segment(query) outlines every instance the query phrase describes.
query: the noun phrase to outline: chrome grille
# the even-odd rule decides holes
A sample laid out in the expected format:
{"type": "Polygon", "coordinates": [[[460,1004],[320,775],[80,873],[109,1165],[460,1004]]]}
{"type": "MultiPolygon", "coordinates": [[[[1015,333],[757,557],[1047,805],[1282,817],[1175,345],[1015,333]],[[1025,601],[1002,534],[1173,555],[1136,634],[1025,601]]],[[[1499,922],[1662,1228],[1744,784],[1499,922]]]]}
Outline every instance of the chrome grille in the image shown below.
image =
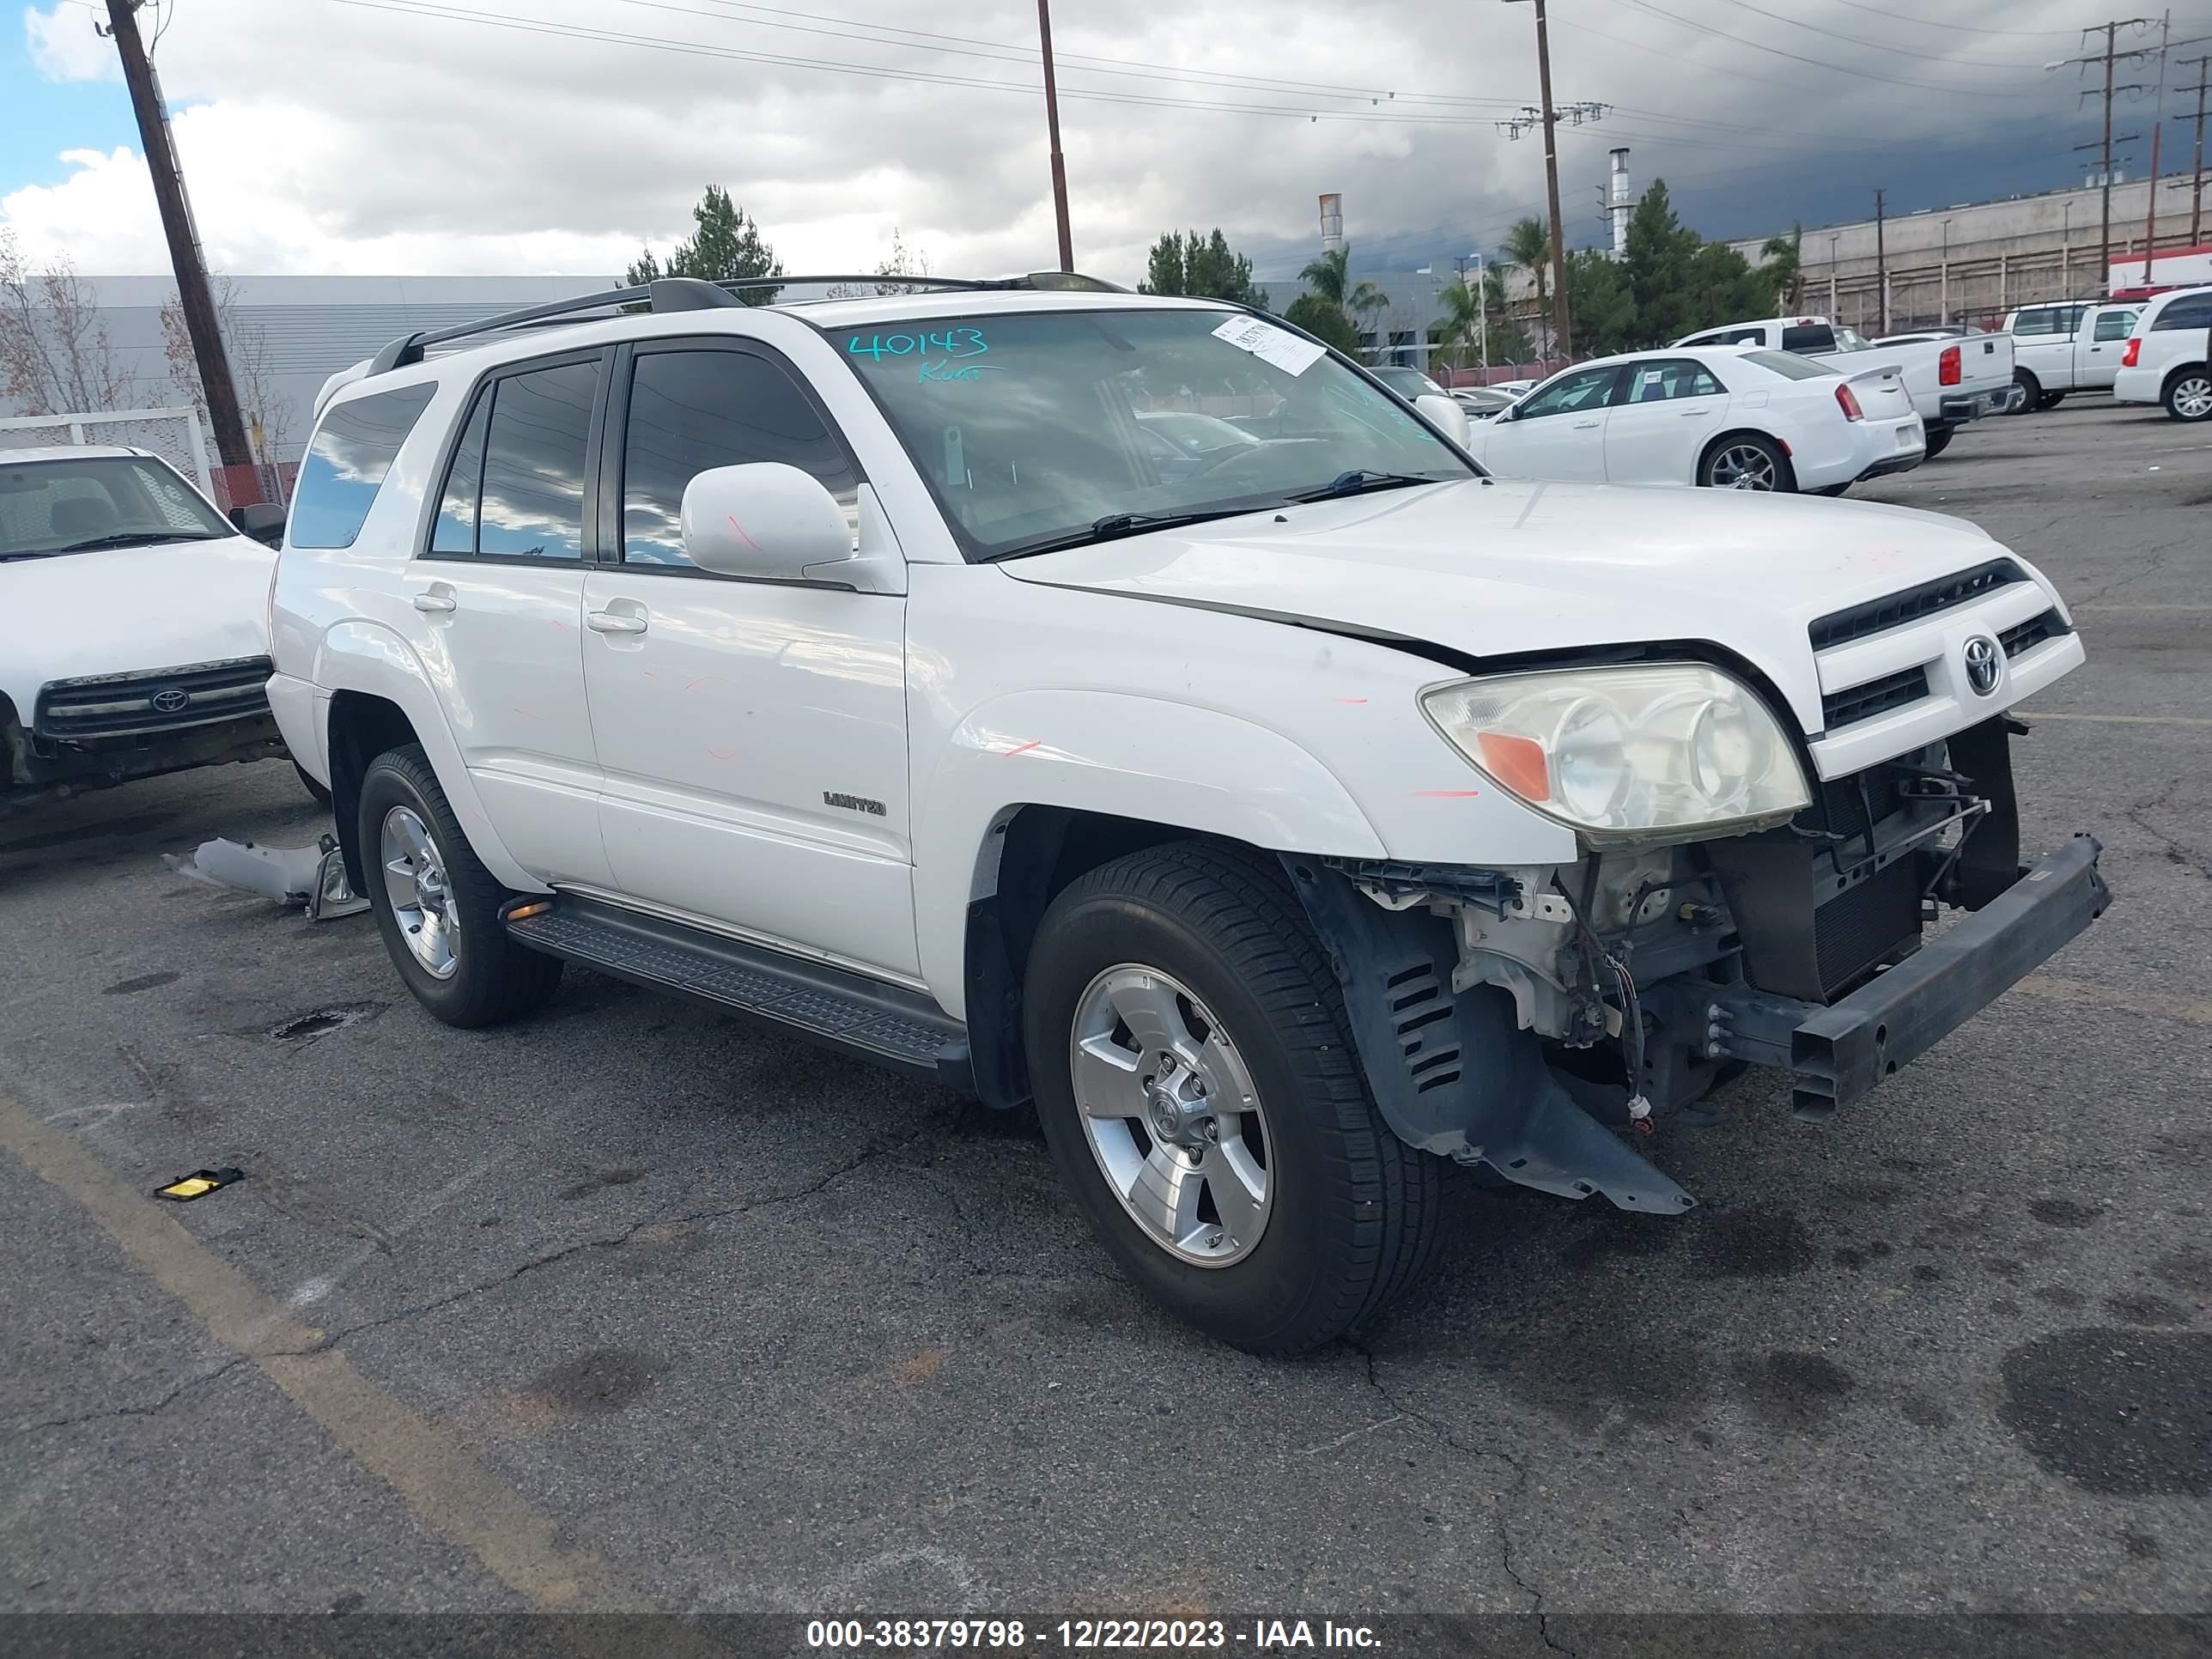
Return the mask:
{"type": "Polygon", "coordinates": [[[37,738],[70,742],[142,736],[264,714],[268,709],[266,683],[273,668],[269,658],[257,657],[125,674],[52,681],[40,691],[34,720],[37,738]]]}

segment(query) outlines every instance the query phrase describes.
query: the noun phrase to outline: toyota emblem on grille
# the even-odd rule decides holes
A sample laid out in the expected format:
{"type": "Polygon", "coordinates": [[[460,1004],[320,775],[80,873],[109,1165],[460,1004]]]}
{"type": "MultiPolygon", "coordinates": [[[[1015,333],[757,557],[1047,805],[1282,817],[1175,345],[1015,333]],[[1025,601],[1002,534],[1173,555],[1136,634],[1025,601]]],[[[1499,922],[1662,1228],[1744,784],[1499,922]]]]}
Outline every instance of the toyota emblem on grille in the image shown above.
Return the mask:
{"type": "Polygon", "coordinates": [[[1976,635],[1966,641],[1962,649],[1962,656],[1968,684],[1977,695],[1986,696],[1995,690],[2002,676],[2003,659],[1996,641],[1988,635],[1976,635]]]}
{"type": "Polygon", "coordinates": [[[166,714],[172,714],[182,712],[189,707],[191,700],[188,692],[179,688],[165,688],[152,694],[149,699],[150,707],[155,712],[166,714]]]}

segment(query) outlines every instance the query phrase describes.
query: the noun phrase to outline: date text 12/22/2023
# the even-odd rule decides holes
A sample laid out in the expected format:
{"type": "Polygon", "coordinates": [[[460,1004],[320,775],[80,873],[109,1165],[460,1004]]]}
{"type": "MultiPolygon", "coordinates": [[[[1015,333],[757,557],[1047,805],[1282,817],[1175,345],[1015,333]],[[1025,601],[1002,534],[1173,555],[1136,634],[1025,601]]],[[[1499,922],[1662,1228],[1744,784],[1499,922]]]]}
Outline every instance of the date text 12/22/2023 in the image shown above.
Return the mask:
{"type": "Polygon", "coordinates": [[[1256,1654],[1276,1654],[1305,1650],[1376,1651],[1383,1644],[1371,1626],[1324,1620],[1258,1618],[1236,1622],[1215,1619],[1090,1619],[1058,1620],[929,1619],[812,1620],[806,1626],[807,1646],[836,1654],[890,1650],[960,1650],[984,1653],[1124,1651],[1198,1652],[1226,1650],[1256,1654]]]}

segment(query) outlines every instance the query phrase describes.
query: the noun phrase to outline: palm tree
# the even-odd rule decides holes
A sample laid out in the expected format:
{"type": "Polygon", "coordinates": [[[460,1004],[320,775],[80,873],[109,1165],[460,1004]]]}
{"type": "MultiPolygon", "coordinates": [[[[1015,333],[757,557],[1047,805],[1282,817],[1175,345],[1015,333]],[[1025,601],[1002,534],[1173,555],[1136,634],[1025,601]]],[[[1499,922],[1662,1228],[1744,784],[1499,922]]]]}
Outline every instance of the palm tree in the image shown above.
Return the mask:
{"type": "Polygon", "coordinates": [[[1387,295],[1370,281],[1363,280],[1353,285],[1349,276],[1349,244],[1323,252],[1303,269],[1298,276],[1316,295],[1346,314],[1347,319],[1384,308],[1389,303],[1387,295]]]}
{"type": "Polygon", "coordinates": [[[1462,279],[1442,289],[1437,297],[1442,315],[1431,331],[1433,342],[1452,359],[1452,367],[1464,367],[1474,352],[1486,324],[1484,296],[1477,295],[1462,279]]]}
{"type": "Polygon", "coordinates": [[[1504,260],[1520,266],[1530,272],[1535,289],[1538,308],[1548,331],[1551,313],[1547,294],[1547,264],[1550,250],[1550,233],[1546,221],[1532,216],[1521,219],[1511,227],[1502,250],[1504,260]]]}
{"type": "Polygon", "coordinates": [[[1772,284],[1778,307],[1794,311],[1802,308],[1802,225],[1796,225],[1788,235],[1777,234],[1769,238],[1761,249],[1760,274],[1772,284]]]}

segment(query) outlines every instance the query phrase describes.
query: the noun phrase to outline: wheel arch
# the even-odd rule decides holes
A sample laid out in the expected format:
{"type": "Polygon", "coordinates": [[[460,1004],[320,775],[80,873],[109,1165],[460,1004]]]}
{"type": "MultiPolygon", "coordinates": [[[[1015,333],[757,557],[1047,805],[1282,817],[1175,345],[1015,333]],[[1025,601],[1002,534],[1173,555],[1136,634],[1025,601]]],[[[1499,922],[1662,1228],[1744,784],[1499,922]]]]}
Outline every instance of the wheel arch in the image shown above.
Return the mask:
{"type": "Polygon", "coordinates": [[[2212,375],[2212,362],[2191,360],[2175,364],[2162,378],[2160,384],[2159,401],[2163,404],[2170,398],[2176,385],[2180,380],[2188,375],[2212,375]]]}
{"type": "Polygon", "coordinates": [[[1775,434],[1756,427],[1741,426],[1727,429],[1713,436],[1699,451],[1692,483],[1702,485],[1707,466],[1717,452],[1731,441],[1745,438],[1755,439],[1772,446],[1781,455],[1784,465],[1789,471],[1793,489],[1796,479],[1793,453],[1787,441],[1775,434]]]}
{"type": "Polygon", "coordinates": [[[329,757],[334,817],[350,878],[358,884],[362,876],[355,830],[360,777],[379,753],[409,742],[420,743],[471,845],[496,880],[515,890],[544,890],[513,858],[483,807],[428,672],[408,644],[385,627],[358,622],[341,624],[324,636],[315,679],[327,696],[325,751],[329,757]]]}

